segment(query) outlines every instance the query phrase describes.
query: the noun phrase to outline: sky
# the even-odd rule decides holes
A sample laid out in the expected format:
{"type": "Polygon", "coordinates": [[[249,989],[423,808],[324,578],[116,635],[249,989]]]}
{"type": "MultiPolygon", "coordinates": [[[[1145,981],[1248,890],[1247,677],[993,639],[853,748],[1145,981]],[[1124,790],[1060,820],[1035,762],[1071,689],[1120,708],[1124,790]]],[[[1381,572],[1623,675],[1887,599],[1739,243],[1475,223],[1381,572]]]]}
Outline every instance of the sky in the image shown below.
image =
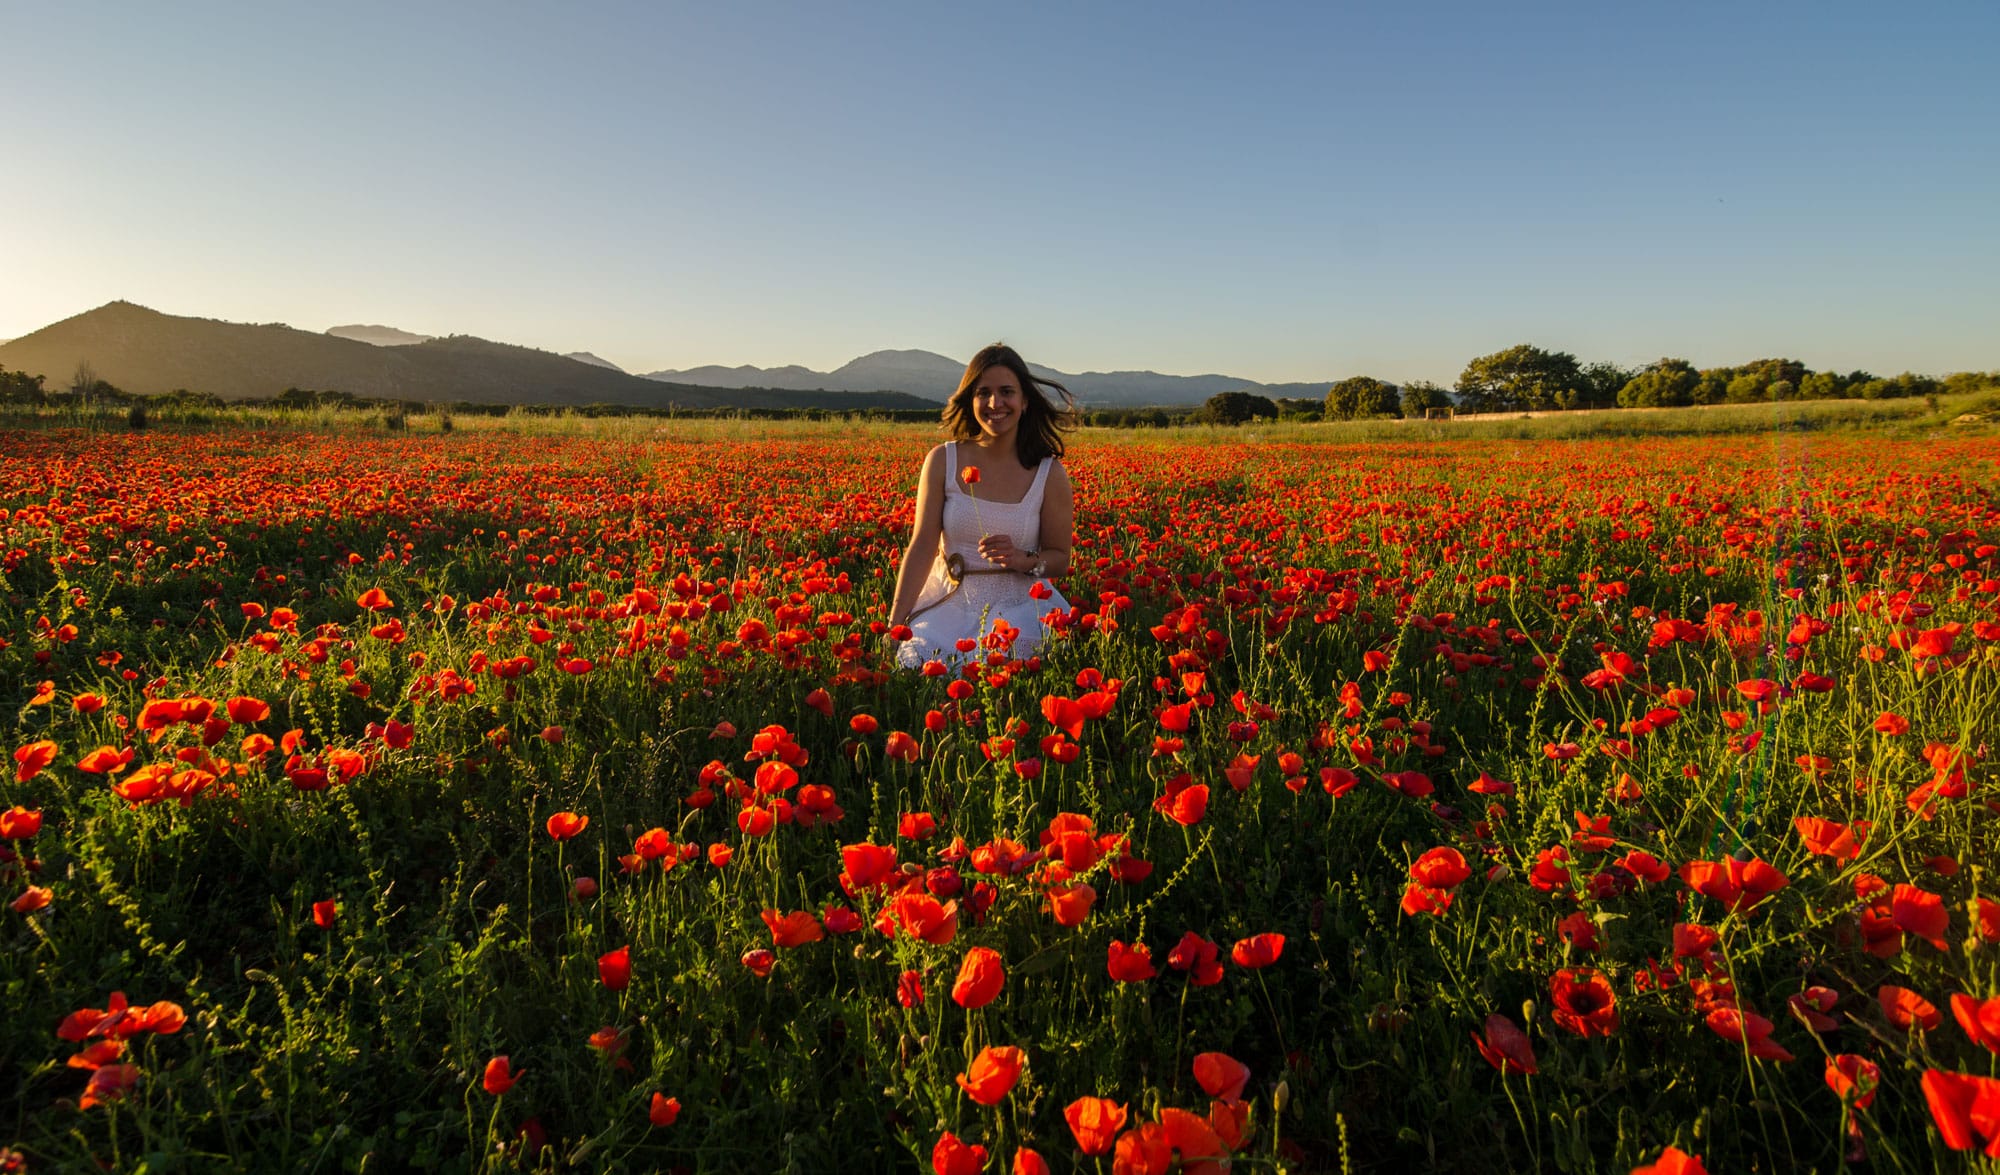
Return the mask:
{"type": "Polygon", "coordinates": [[[118,298],[170,313],[313,329],[359,322],[597,354],[629,370],[798,363],[824,371],[878,348],[922,348],[961,358],[996,338],[1063,372],[1145,369],[1279,382],[1373,376],[1451,382],[1470,358],[1523,342],[1630,365],[1675,355],[1704,367],[1788,355],[1819,369],[1931,372],[2000,367],[2000,90],[1991,79],[2000,3],[1377,3],[723,3],[113,4],[0,0],[0,338],[14,337],[118,298]]]}

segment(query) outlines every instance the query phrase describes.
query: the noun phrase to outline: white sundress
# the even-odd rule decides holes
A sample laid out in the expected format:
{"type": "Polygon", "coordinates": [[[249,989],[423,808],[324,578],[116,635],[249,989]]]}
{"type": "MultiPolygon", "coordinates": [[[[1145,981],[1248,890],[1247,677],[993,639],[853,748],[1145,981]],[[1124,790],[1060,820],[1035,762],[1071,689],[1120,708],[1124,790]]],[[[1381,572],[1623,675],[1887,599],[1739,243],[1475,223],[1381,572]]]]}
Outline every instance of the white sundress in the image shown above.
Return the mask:
{"type": "Polygon", "coordinates": [[[913,610],[912,637],[897,647],[897,664],[912,669],[933,658],[955,668],[986,655],[983,647],[960,653],[956,642],[992,632],[998,618],[1019,631],[1010,656],[1020,660],[1032,655],[1046,633],[1041,618],[1052,611],[1068,612],[1070,604],[1050,585],[1048,598],[1037,600],[1029,593],[1037,581],[1024,574],[966,574],[953,592],[946,561],[949,556],[961,557],[965,571],[1007,570],[979,555],[980,538],[993,534],[1009,535],[1018,549],[1039,548],[1041,515],[1045,486],[1054,458],[1043,459],[1025,496],[1019,503],[1000,503],[979,496],[959,482],[955,443],[946,443],[940,549],[913,610]]]}

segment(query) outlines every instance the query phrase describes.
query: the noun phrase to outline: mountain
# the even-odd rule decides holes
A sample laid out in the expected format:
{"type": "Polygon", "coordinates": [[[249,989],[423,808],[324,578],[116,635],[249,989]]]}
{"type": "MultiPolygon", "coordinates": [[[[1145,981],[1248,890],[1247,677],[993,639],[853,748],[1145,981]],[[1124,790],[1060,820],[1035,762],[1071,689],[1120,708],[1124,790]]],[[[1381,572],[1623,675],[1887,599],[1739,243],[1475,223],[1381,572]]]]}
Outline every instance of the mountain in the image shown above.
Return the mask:
{"type": "Polygon", "coordinates": [[[607,360],[586,351],[567,353],[562,357],[580,362],[610,369],[622,373],[623,369],[607,360]]]}
{"type": "MultiPolygon", "coordinates": [[[[818,372],[796,365],[774,368],[712,366],[647,373],[644,378],[690,382],[719,387],[761,386],[836,391],[890,390],[935,399],[946,399],[957,386],[966,363],[932,352],[920,350],[883,350],[862,356],[830,372],[818,372]]],[[[1197,404],[1225,391],[1246,391],[1273,397],[1322,398],[1333,381],[1271,385],[1223,375],[1176,376],[1149,371],[1094,372],[1071,374],[1030,364],[1032,374],[1064,384],[1083,406],[1128,406],[1197,404]]]]}
{"type": "Polygon", "coordinates": [[[417,401],[576,406],[597,403],[652,407],[709,407],[936,408],[940,401],[876,390],[866,395],[835,395],[756,387],[721,388],[652,380],[544,351],[457,335],[390,347],[276,324],[253,325],[170,315],[120,300],[62,321],[0,346],[0,366],[48,376],[51,386],[64,386],[82,363],[96,376],[127,392],[153,395],[182,388],[234,400],[271,398],[289,387],[342,391],[356,396],[417,401]]]}
{"type": "Polygon", "coordinates": [[[328,328],[324,333],[331,336],[349,339],[379,346],[398,346],[414,344],[428,341],[436,336],[418,334],[387,326],[354,324],[328,328]]]}

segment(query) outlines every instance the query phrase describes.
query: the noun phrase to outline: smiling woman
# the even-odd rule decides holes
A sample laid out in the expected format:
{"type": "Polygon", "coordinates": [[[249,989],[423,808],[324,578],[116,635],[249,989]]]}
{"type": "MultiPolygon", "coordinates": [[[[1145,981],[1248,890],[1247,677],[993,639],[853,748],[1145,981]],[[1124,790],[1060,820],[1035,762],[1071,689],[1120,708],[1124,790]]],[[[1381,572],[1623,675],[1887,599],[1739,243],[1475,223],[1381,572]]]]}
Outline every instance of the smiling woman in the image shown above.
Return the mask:
{"type": "Polygon", "coordinates": [[[942,416],[954,439],[933,449],[924,460],[917,491],[913,536],[902,560],[889,620],[898,639],[897,662],[912,669],[932,659],[962,665],[983,641],[1018,658],[1029,656],[1043,637],[1042,617],[1070,606],[1046,581],[1068,571],[1074,516],[1073,491],[1060,459],[1073,401],[1063,385],[1035,377],[1014,349],[997,343],[974,355],[942,416]],[[1055,391],[1060,407],[1043,389],[1055,391]]]}

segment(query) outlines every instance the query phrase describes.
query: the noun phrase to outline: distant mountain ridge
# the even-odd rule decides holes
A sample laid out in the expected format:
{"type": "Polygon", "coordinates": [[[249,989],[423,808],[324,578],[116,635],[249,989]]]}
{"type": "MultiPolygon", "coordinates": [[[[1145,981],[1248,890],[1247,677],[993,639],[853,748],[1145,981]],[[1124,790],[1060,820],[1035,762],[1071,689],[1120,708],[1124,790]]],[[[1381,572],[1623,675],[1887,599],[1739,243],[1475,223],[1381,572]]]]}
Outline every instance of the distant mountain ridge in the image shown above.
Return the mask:
{"type": "Polygon", "coordinates": [[[436,336],[413,333],[389,326],[352,324],[328,328],[324,333],[331,336],[363,342],[379,346],[401,346],[429,341],[436,336]]]}
{"type": "MultiPolygon", "coordinates": [[[[413,401],[572,406],[601,403],[648,407],[938,408],[940,400],[875,390],[857,394],[812,392],[751,386],[715,387],[645,379],[604,364],[462,335],[385,345],[274,324],[255,325],[172,315],[118,300],[0,345],[0,366],[46,376],[51,389],[64,386],[81,365],[123,391],[152,395],[183,389],[233,400],[268,399],[291,387],[342,391],[356,396],[413,401]]],[[[386,327],[353,328],[392,336],[410,333],[386,327]]]]}
{"type": "MultiPolygon", "coordinates": [[[[888,390],[937,399],[948,399],[963,374],[966,363],[926,350],[882,350],[859,357],[830,372],[818,372],[796,364],[772,368],[711,366],[646,373],[642,377],[722,387],[758,386],[835,391],[888,390]]],[[[1081,404],[1095,406],[1170,405],[1200,403],[1221,392],[1242,391],[1273,397],[1322,398],[1333,381],[1278,384],[1261,384],[1242,378],[1217,375],[1176,376],[1149,371],[1067,373],[1031,364],[1031,373],[1064,384],[1081,404]]]]}

